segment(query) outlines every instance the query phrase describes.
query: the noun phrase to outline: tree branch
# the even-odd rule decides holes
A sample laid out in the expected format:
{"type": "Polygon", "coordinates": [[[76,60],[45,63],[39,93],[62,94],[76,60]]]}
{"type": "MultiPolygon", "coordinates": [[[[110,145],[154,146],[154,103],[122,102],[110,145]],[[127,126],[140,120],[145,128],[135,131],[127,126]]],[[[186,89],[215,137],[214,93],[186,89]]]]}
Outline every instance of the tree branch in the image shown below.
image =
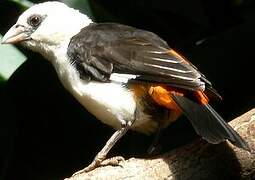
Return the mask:
{"type": "MultiPolygon", "coordinates": [[[[133,158],[129,159],[124,162],[121,162],[120,166],[114,167],[110,166],[100,167],[88,173],[81,174],[74,177],[68,178],[65,180],[95,179],[183,179],[181,180],[195,179],[255,179],[255,153],[251,154],[234,146],[229,143],[223,143],[216,145],[209,144],[202,140],[198,140],[189,144],[167,153],[150,159],[143,159],[133,158]]],[[[230,124],[248,143],[252,149],[255,149],[255,108],[230,122],[230,124]]]]}

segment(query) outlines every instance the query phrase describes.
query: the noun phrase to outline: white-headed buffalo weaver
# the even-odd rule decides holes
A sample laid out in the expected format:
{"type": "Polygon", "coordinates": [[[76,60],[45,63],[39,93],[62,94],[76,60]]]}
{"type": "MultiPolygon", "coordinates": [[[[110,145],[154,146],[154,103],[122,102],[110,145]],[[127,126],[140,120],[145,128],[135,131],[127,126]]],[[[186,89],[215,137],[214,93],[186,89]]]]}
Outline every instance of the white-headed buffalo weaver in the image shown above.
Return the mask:
{"type": "Polygon", "coordinates": [[[113,127],[116,131],[97,155],[92,163],[80,172],[89,171],[100,165],[105,159],[108,152],[114,145],[129,129],[148,134],[152,133],[166,127],[174,121],[182,114],[186,115],[197,133],[204,139],[210,143],[216,144],[226,140],[243,149],[250,151],[249,146],[222,118],[208,103],[211,97],[220,98],[208,80],[197,69],[193,64],[169,47],[167,43],[154,33],[128,26],[114,23],[95,23],[85,15],[59,2],[45,2],[31,7],[20,16],[16,24],[12,26],[2,39],[2,43],[20,43],[32,50],[41,54],[52,63],[63,85],[84,107],[101,121],[113,127]]]}

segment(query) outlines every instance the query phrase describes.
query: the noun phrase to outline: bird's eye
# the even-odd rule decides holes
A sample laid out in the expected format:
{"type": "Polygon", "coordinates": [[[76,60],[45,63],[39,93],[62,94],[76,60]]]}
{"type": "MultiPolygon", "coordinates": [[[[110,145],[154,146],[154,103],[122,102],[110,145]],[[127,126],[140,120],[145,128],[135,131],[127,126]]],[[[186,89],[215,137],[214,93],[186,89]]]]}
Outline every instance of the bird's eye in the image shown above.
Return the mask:
{"type": "Polygon", "coordinates": [[[42,21],[42,17],[39,15],[35,15],[37,14],[30,16],[27,21],[28,24],[34,27],[38,27],[42,21]]]}

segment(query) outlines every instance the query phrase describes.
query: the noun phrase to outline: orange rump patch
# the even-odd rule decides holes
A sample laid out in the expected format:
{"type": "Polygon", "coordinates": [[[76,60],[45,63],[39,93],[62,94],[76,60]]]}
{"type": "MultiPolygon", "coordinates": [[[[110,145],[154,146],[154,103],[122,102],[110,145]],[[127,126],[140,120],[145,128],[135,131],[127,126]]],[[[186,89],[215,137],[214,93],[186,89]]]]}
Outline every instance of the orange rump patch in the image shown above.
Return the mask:
{"type": "Polygon", "coordinates": [[[188,60],[184,57],[172,49],[171,48],[168,52],[169,54],[174,56],[178,59],[184,63],[189,64],[190,64],[189,60],[188,60]]]}
{"type": "Polygon", "coordinates": [[[195,94],[195,95],[198,99],[199,102],[203,105],[205,105],[209,103],[209,99],[204,92],[200,91],[196,91],[195,94]]]}
{"type": "Polygon", "coordinates": [[[133,84],[129,85],[129,88],[134,92],[135,96],[140,97],[141,97],[145,94],[147,93],[148,89],[148,85],[140,84],[133,84]]]}
{"type": "Polygon", "coordinates": [[[180,109],[173,99],[172,98],[170,94],[170,93],[174,93],[178,95],[183,96],[183,94],[172,90],[168,90],[168,89],[169,88],[158,85],[159,86],[151,86],[148,91],[148,92],[154,101],[158,104],[172,110],[176,110],[179,111],[180,109]]]}

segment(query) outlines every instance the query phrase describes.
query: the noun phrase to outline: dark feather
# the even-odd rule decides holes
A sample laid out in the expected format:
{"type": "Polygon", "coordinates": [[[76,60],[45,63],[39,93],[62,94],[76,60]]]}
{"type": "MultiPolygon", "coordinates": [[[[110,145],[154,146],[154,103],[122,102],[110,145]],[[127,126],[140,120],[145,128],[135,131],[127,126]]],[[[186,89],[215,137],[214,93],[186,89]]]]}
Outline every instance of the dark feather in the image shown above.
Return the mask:
{"type": "Polygon", "coordinates": [[[223,119],[209,104],[203,105],[201,105],[185,97],[172,94],[172,96],[174,100],[182,110],[185,115],[187,116],[197,133],[202,136],[202,138],[211,143],[216,144],[217,144],[227,139],[228,140],[238,147],[242,148],[248,151],[251,151],[248,145],[233,128],[226,123],[223,119]]]}
{"type": "MultiPolygon", "coordinates": [[[[89,73],[92,79],[101,80],[105,81],[105,77],[110,77],[111,73],[132,74],[140,78],[136,81],[145,81],[159,83],[164,83],[178,87],[191,90],[204,90],[206,84],[211,86],[209,81],[197,70],[195,66],[188,62],[183,58],[175,53],[172,52],[166,42],[155,34],[150,32],[123,25],[111,23],[102,23],[98,24],[94,23],[83,29],[75,36],[71,39],[68,49],[68,55],[70,59],[75,65],[80,67],[85,66],[84,71],[89,70],[89,73]],[[93,67],[89,69],[87,66],[93,67]]],[[[83,73],[81,68],[79,73],[87,75],[88,73],[83,73]]]]}

